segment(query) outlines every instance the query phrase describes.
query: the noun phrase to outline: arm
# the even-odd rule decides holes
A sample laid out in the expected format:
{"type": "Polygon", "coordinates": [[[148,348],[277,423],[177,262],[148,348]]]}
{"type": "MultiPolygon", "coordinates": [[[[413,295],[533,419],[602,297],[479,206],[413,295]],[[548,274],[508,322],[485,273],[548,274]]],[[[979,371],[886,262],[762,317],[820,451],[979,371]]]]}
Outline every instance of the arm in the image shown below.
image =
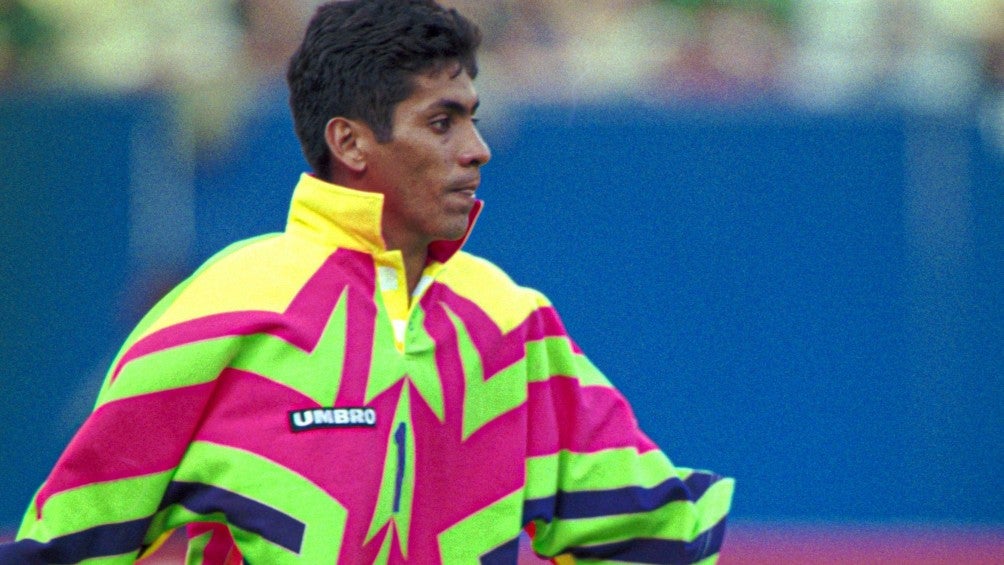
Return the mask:
{"type": "Polygon", "coordinates": [[[113,364],[99,394],[95,409],[78,431],[31,502],[14,542],[0,546],[0,562],[7,563],[130,563],[171,529],[164,517],[173,505],[167,494],[174,473],[211,397],[217,375],[233,356],[238,340],[231,338],[188,343],[174,326],[150,333],[145,331],[156,317],[156,310],[134,332],[113,364]]]}
{"type": "Polygon", "coordinates": [[[534,525],[533,548],[538,554],[551,557],[562,555],[558,563],[580,562],[715,563],[722,542],[734,481],[710,473],[674,467],[667,457],[640,429],[626,400],[575,346],[567,336],[555,336],[527,347],[536,351],[529,386],[530,419],[528,473],[524,520],[534,525]]]}

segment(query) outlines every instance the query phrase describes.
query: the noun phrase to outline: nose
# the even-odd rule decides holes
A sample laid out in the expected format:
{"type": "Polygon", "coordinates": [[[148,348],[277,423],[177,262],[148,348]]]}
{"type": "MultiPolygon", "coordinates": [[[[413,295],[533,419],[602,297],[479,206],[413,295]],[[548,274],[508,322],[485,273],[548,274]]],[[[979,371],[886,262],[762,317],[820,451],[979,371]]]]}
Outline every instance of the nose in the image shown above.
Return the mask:
{"type": "Polygon", "coordinates": [[[472,125],[461,160],[464,166],[480,167],[487,163],[491,158],[491,152],[486,142],[485,142],[477,128],[472,125]]]}

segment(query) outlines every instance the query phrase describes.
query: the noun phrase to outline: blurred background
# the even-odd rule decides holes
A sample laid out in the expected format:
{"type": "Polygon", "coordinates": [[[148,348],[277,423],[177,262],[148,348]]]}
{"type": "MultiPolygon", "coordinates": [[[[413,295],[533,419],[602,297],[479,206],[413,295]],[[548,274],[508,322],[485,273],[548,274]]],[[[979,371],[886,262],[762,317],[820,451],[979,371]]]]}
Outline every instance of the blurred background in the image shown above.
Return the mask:
{"type": "MultiPolygon", "coordinates": [[[[486,35],[478,83],[483,133],[495,152],[479,193],[487,205],[468,248],[500,264],[519,282],[548,293],[581,347],[631,400],[643,427],[679,465],[709,468],[738,478],[738,490],[722,563],[1004,563],[1004,425],[1004,0],[458,0],[450,2],[478,22],[486,35]]],[[[146,309],[215,251],[237,239],[283,228],[291,189],[305,168],[286,105],[284,66],[317,2],[312,0],[0,0],[0,357],[0,533],[11,537],[30,498],[89,411],[111,356],[146,309]]]]}

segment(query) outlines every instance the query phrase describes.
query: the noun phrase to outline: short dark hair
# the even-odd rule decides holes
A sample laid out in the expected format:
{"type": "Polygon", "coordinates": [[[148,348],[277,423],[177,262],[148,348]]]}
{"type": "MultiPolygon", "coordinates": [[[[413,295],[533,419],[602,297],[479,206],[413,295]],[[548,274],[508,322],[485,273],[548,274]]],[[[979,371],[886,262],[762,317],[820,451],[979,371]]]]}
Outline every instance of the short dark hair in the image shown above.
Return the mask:
{"type": "Polygon", "coordinates": [[[481,42],[481,33],[476,25],[453,9],[447,9],[430,0],[344,0],[327,3],[319,7],[308,25],[303,41],[290,60],[286,75],[295,129],[308,164],[319,177],[328,178],[331,172],[330,154],[324,139],[324,131],[327,121],[337,116],[361,120],[373,129],[379,142],[391,140],[394,107],[414,92],[416,75],[458,63],[472,79],[477,75],[476,51],[481,42]]]}

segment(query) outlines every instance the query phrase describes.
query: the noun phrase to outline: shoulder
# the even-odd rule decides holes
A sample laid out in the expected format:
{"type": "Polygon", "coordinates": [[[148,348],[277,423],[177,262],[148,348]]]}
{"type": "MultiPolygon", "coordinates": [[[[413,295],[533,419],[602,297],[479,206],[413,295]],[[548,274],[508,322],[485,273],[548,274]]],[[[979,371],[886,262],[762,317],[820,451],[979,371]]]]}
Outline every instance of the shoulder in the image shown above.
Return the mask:
{"type": "Polygon", "coordinates": [[[531,301],[536,304],[541,302],[549,304],[548,300],[542,293],[535,289],[519,285],[501,268],[487,259],[465,252],[458,252],[448,263],[441,280],[457,291],[471,298],[476,298],[485,295],[501,295],[509,299],[519,299],[531,301]]]}
{"type": "Polygon", "coordinates": [[[216,314],[239,311],[283,312],[297,293],[330,255],[330,250],[312,245],[304,240],[279,233],[260,236],[233,244],[210,258],[159,304],[154,318],[143,333],[148,333],[182,322],[216,314]]]}
{"type": "Polygon", "coordinates": [[[473,302],[498,324],[504,332],[524,322],[526,318],[544,308],[550,308],[551,304],[547,297],[538,290],[517,284],[503,269],[486,259],[461,251],[450,260],[440,279],[452,292],[473,302]]]}

